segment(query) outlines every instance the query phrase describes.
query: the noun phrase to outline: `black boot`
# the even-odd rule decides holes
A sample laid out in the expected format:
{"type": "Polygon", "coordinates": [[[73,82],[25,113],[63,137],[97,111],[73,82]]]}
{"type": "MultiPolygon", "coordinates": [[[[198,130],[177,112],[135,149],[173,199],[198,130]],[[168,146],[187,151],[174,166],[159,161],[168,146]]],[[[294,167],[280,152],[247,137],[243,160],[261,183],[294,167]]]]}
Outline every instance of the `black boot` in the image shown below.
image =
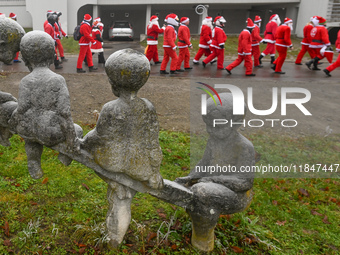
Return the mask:
{"type": "Polygon", "coordinates": [[[265,57],[261,54],[259,58],[259,62],[261,66],[262,64],[262,58],[265,57]]]}
{"type": "Polygon", "coordinates": [[[64,68],[60,65],[59,60],[58,61],[56,57],[54,60],[54,63],[55,69],[61,69],[64,68]]]}
{"type": "Polygon", "coordinates": [[[101,63],[105,64],[105,60],[103,52],[100,52],[98,55],[98,63],[101,63]]]}
{"type": "Polygon", "coordinates": [[[313,66],[312,70],[322,70],[318,68],[318,63],[320,59],[317,57],[314,58],[313,66]]]}
{"type": "Polygon", "coordinates": [[[275,57],[273,56],[271,56],[271,64],[273,64],[275,60],[275,57]]]}
{"type": "Polygon", "coordinates": [[[306,67],[307,65],[308,69],[312,70],[311,67],[312,63],[313,65],[314,59],[309,60],[311,61],[306,62],[306,67]]]}
{"type": "Polygon", "coordinates": [[[89,67],[89,72],[92,72],[97,71],[97,67],[96,69],[94,66],[90,66],[92,67],[89,67]]]}

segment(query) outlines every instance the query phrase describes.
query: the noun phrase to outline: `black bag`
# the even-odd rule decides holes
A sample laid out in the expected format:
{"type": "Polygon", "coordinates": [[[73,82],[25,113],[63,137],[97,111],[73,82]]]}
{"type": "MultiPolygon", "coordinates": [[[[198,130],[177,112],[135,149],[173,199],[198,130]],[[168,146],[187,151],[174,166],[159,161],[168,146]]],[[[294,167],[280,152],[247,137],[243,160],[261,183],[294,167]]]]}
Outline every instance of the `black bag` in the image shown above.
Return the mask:
{"type": "Polygon", "coordinates": [[[80,33],[80,26],[82,25],[77,25],[79,26],[76,26],[74,30],[73,37],[75,41],[79,41],[82,36],[80,33]]]}

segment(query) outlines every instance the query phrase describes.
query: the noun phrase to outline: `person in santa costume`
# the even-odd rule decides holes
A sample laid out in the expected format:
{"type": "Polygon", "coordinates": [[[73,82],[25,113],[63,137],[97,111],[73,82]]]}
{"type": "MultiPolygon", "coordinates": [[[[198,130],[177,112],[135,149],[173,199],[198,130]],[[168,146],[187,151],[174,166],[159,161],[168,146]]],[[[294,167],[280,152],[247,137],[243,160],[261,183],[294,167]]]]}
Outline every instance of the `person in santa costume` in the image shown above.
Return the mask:
{"type": "Polygon", "coordinates": [[[320,54],[321,49],[325,50],[330,44],[329,38],[328,31],[325,26],[327,20],[322,17],[318,16],[314,16],[312,20],[314,26],[311,30],[310,35],[311,37],[310,48],[314,57],[314,58],[306,63],[306,66],[311,70],[322,70],[318,68],[319,60],[323,59],[325,57],[320,54]],[[312,65],[313,63],[313,67],[311,67],[312,65]]]}
{"type": "Polygon", "coordinates": [[[207,57],[211,54],[210,45],[212,42],[212,31],[213,27],[212,24],[212,17],[208,16],[202,21],[202,24],[200,32],[199,49],[193,60],[193,64],[197,65],[199,64],[199,60],[202,56],[203,54],[207,57]]]}
{"type": "Polygon", "coordinates": [[[92,44],[91,47],[91,49],[92,55],[96,53],[98,53],[98,63],[100,63],[105,64],[104,51],[102,46],[103,44],[102,31],[101,27],[105,26],[101,23],[101,18],[97,17],[99,18],[94,19],[92,31],[92,37],[96,42],[96,44],[92,44]]]}
{"type": "Polygon", "coordinates": [[[207,63],[211,62],[216,56],[217,58],[217,68],[218,70],[222,70],[224,69],[223,65],[224,61],[224,45],[227,39],[227,37],[223,29],[225,25],[226,21],[223,16],[217,16],[214,21],[215,27],[212,33],[213,37],[211,45],[213,52],[208,57],[204,59],[202,63],[204,67],[205,67],[207,63]]]}
{"type": "Polygon", "coordinates": [[[44,26],[44,31],[50,35],[53,39],[55,42],[55,57],[54,61],[55,69],[61,69],[62,67],[60,64],[57,53],[57,45],[56,41],[58,37],[57,38],[57,34],[55,30],[55,23],[57,19],[57,15],[56,14],[52,12],[53,13],[48,13],[47,17],[47,21],[45,21],[44,26]]]}
{"type": "Polygon", "coordinates": [[[292,48],[293,46],[291,40],[291,31],[293,27],[293,23],[292,19],[286,17],[283,24],[278,27],[276,33],[275,38],[276,36],[276,49],[279,55],[278,57],[273,63],[272,69],[274,70],[276,74],[285,74],[285,72],[282,72],[282,67],[287,55],[288,48],[292,48]]]}
{"type": "Polygon", "coordinates": [[[247,24],[246,29],[245,29],[240,33],[238,43],[238,57],[235,61],[230,64],[225,68],[228,73],[231,74],[231,70],[242,63],[243,59],[245,61],[246,73],[245,71],[246,76],[256,76],[254,75],[256,74],[252,73],[253,68],[252,55],[251,50],[252,52],[252,39],[251,35],[252,31],[255,27],[254,23],[253,22],[249,17],[247,20],[247,24]]]}
{"type": "MultiPolygon", "coordinates": [[[[19,50],[16,54],[16,55],[13,61],[15,63],[21,63],[21,61],[19,59],[19,50]]],[[[9,15],[9,19],[10,18],[15,21],[17,21],[17,15],[11,12],[9,15]]]]}
{"type": "MultiPolygon", "coordinates": [[[[311,21],[307,23],[303,30],[303,39],[301,42],[301,49],[296,59],[295,64],[298,65],[302,65],[302,59],[306,52],[308,52],[312,60],[314,57],[311,48],[308,46],[310,46],[311,38],[310,33],[314,26],[312,22],[313,21],[311,21]]],[[[314,19],[313,18],[312,16],[310,20],[314,19]]]]}
{"type": "Polygon", "coordinates": [[[67,60],[64,55],[64,50],[61,42],[61,38],[63,37],[68,38],[67,34],[64,32],[59,21],[59,17],[63,14],[60,12],[56,12],[57,16],[57,21],[55,23],[55,29],[57,36],[58,39],[56,39],[57,45],[57,50],[59,51],[60,57],[62,61],[62,62],[66,62],[67,60]]]}
{"type": "Polygon", "coordinates": [[[159,61],[158,48],[157,49],[158,42],[158,35],[164,33],[165,27],[160,28],[159,25],[159,21],[158,23],[159,18],[155,15],[152,15],[150,19],[149,25],[147,27],[147,45],[146,56],[150,62],[152,59],[156,65],[157,64],[162,63],[159,61]]]}
{"type": "MultiPolygon", "coordinates": [[[[338,56],[336,61],[323,70],[327,76],[331,76],[331,74],[330,73],[335,69],[339,67],[340,67],[340,54],[338,56]]],[[[339,54],[340,53],[340,31],[339,29],[337,36],[337,39],[335,43],[336,50],[339,54]]]]}
{"type": "Polygon", "coordinates": [[[271,59],[271,63],[272,65],[275,60],[275,36],[277,27],[281,24],[281,21],[278,15],[277,14],[273,14],[270,18],[270,21],[267,23],[266,28],[264,33],[264,37],[263,41],[267,43],[267,47],[266,48],[261,54],[259,58],[259,61],[261,65],[262,63],[262,58],[266,56],[266,55],[270,55],[271,59]]]}
{"type": "Polygon", "coordinates": [[[193,69],[191,68],[189,63],[190,59],[190,54],[189,50],[192,46],[192,45],[190,41],[190,31],[188,27],[189,23],[190,22],[188,17],[182,17],[180,21],[180,26],[178,32],[178,41],[177,45],[179,49],[179,56],[178,58],[176,71],[178,72],[182,72],[185,70],[181,69],[181,67],[182,62],[184,61],[184,69],[187,70],[193,69]]]}
{"type": "Polygon", "coordinates": [[[84,20],[82,22],[80,26],[80,34],[82,35],[79,41],[80,50],[77,62],[77,73],[85,73],[86,71],[82,69],[82,64],[86,56],[87,63],[89,67],[89,72],[96,71],[98,69],[94,67],[92,57],[90,46],[91,42],[94,45],[98,42],[94,40],[91,35],[92,28],[90,23],[92,19],[92,18],[89,14],[85,14],[84,16],[84,20]]]}
{"type": "Polygon", "coordinates": [[[161,64],[160,70],[160,74],[169,74],[166,70],[166,68],[170,58],[171,58],[170,71],[171,74],[175,74],[178,72],[176,72],[178,57],[176,53],[176,46],[175,41],[177,37],[177,33],[174,27],[179,25],[178,22],[179,20],[177,15],[175,14],[168,14],[165,20],[167,25],[164,32],[163,47],[164,51],[164,55],[163,60],[161,64]]]}
{"type": "Polygon", "coordinates": [[[254,61],[254,67],[260,68],[264,67],[260,64],[259,57],[260,59],[260,46],[259,46],[263,39],[260,35],[260,31],[261,23],[262,20],[260,16],[255,16],[254,23],[255,26],[251,33],[252,39],[252,54],[254,61]]]}

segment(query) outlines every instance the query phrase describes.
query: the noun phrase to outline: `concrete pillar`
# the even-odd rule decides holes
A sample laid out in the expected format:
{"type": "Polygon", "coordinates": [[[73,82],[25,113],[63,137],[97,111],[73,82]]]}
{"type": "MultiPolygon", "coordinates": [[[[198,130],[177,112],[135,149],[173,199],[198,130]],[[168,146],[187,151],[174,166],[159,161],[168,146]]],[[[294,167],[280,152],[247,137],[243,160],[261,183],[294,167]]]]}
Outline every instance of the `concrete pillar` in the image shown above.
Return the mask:
{"type": "Polygon", "coordinates": [[[151,15],[151,5],[147,5],[146,8],[146,15],[145,30],[145,34],[147,34],[147,26],[149,23],[149,22],[151,15]]]}
{"type": "Polygon", "coordinates": [[[93,18],[92,16],[93,20],[97,18],[98,17],[99,17],[98,5],[93,5],[93,18]]]}
{"type": "Polygon", "coordinates": [[[298,13],[298,6],[292,6],[294,7],[290,7],[286,9],[286,17],[287,17],[293,20],[293,29],[292,34],[296,34],[297,17],[298,13]]]}

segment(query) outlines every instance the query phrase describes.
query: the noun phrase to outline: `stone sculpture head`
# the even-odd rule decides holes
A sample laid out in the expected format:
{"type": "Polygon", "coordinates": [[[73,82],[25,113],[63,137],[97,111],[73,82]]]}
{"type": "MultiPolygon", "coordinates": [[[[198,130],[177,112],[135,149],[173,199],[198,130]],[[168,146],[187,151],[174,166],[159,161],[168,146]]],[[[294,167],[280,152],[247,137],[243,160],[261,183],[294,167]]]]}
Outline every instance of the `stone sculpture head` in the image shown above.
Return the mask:
{"type": "Polygon", "coordinates": [[[110,85],[111,83],[113,93],[118,97],[123,94],[129,93],[127,94],[137,93],[140,88],[145,84],[148,79],[150,75],[150,65],[148,60],[145,55],[135,50],[131,49],[124,49],[116,52],[110,55],[105,64],[105,70],[109,79],[110,85]]]}
{"type": "Polygon", "coordinates": [[[26,34],[22,39],[20,45],[21,52],[23,60],[24,60],[25,64],[31,72],[35,67],[49,67],[49,65],[53,63],[54,59],[55,49],[55,45],[54,41],[51,36],[46,33],[42,31],[31,31],[26,34]]]}
{"type": "Polygon", "coordinates": [[[3,63],[9,64],[15,57],[16,52],[20,51],[20,42],[25,33],[24,29],[15,21],[9,18],[4,17],[0,17],[0,61],[5,62],[3,63]]]}
{"type": "MultiPolygon", "coordinates": [[[[219,93],[222,102],[222,106],[221,106],[217,97],[215,95],[215,99],[217,103],[216,106],[212,98],[207,99],[207,114],[202,116],[203,120],[206,124],[207,131],[209,135],[215,137],[219,139],[223,139],[229,137],[232,132],[237,130],[241,126],[238,124],[231,126],[231,121],[234,123],[238,123],[242,122],[246,115],[233,115],[233,97],[231,93],[219,93]],[[228,122],[225,124],[219,124],[214,126],[214,119],[222,119],[228,122]]],[[[245,114],[247,108],[245,104],[245,114]]]]}

